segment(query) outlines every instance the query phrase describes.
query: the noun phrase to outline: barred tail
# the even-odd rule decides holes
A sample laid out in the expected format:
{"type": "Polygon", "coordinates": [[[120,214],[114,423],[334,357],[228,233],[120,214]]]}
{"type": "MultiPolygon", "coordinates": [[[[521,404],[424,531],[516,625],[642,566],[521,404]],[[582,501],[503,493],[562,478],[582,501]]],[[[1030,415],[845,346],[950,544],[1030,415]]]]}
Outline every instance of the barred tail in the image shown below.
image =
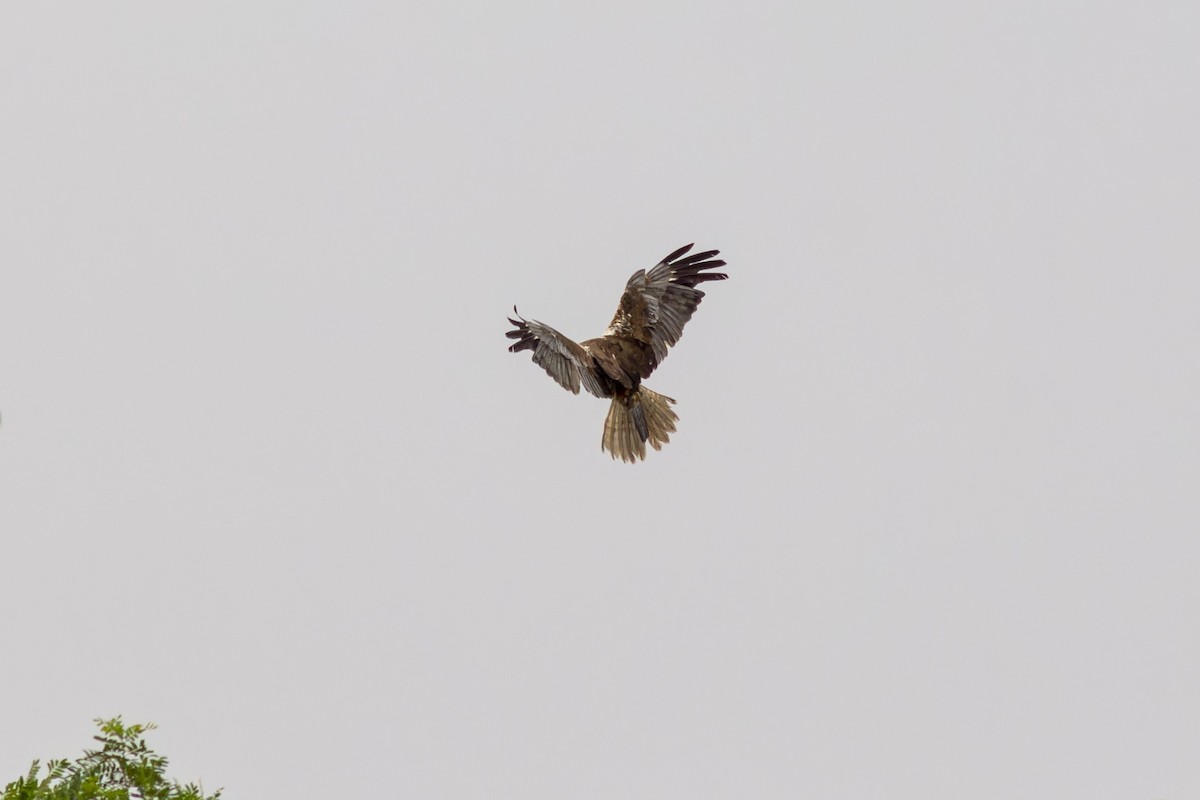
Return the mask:
{"type": "Polygon", "coordinates": [[[602,449],[610,453],[612,457],[631,463],[645,458],[647,441],[656,451],[669,441],[669,434],[676,430],[675,423],[679,418],[670,407],[677,401],[641,386],[631,395],[614,396],[606,419],[602,441],[602,449]]]}

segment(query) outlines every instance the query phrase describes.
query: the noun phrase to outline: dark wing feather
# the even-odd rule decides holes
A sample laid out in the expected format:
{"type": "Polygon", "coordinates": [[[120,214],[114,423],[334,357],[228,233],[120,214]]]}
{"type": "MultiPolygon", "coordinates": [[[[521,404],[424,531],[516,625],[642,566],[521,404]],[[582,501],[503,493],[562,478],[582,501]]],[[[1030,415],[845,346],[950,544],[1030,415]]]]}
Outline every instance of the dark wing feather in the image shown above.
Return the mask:
{"type": "Polygon", "coordinates": [[[665,358],[670,347],[679,341],[684,327],[695,311],[705,294],[695,286],[706,281],[727,279],[727,274],[704,271],[724,266],[726,261],[712,258],[720,253],[716,249],[686,256],[693,246],[689,244],[671,253],[649,271],[639,270],[629,279],[618,310],[607,333],[622,336],[629,336],[650,346],[654,357],[652,369],[665,358]]]}
{"type": "Polygon", "coordinates": [[[542,367],[558,384],[578,395],[581,385],[590,393],[598,397],[608,397],[595,372],[593,360],[584,348],[550,327],[534,320],[522,319],[514,306],[517,319],[508,319],[516,328],[507,332],[506,337],[518,340],[508,348],[512,352],[533,350],[532,361],[542,367]]]}

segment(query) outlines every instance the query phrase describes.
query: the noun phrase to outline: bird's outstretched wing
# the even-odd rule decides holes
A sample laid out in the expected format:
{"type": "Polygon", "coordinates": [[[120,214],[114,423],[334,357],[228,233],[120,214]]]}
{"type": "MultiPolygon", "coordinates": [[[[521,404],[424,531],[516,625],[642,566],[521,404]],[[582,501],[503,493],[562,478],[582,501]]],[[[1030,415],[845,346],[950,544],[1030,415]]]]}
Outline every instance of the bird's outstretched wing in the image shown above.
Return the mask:
{"type": "Polygon", "coordinates": [[[590,393],[601,398],[608,396],[596,375],[593,361],[584,348],[552,328],[534,320],[524,320],[513,306],[517,319],[508,318],[516,328],[507,332],[506,337],[518,340],[508,348],[512,353],[528,349],[533,351],[532,361],[542,367],[558,384],[577,395],[581,385],[590,393]]]}
{"type": "Polygon", "coordinates": [[[655,360],[642,377],[646,377],[666,356],[669,348],[677,343],[685,326],[704,296],[704,292],[694,287],[703,282],[727,279],[727,274],[703,271],[724,266],[726,261],[712,258],[720,253],[716,249],[686,256],[694,244],[689,244],[671,253],[649,271],[639,270],[631,276],[607,334],[630,337],[649,345],[655,360]]]}

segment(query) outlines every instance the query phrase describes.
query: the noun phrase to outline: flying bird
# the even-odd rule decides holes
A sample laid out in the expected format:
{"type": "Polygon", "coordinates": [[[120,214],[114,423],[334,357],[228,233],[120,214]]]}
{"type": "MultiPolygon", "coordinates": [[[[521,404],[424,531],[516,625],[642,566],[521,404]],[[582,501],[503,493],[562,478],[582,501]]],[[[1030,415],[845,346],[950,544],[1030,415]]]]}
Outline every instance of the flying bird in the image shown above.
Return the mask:
{"type": "Polygon", "coordinates": [[[602,449],[630,464],[645,458],[647,441],[656,451],[666,444],[678,418],[671,407],[676,401],[640,385],[666,357],[669,348],[677,343],[705,293],[696,287],[705,281],[726,280],[727,274],[706,271],[724,266],[726,261],[714,259],[720,252],[716,250],[687,255],[694,245],[688,244],[669,254],[649,270],[639,269],[628,281],[610,325],[602,336],[576,343],[546,324],[522,318],[514,305],[515,318],[507,319],[516,328],[505,335],[517,341],[508,348],[512,352],[532,350],[532,360],[564,388],[578,395],[581,386],[596,397],[612,399],[602,435],[602,449]]]}

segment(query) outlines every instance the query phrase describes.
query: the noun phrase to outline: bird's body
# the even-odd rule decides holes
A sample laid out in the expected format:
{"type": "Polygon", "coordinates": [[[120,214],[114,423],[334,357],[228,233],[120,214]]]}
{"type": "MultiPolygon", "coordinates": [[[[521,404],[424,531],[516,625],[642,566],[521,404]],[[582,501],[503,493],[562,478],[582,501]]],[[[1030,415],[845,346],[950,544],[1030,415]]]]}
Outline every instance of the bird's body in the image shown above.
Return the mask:
{"type": "Polygon", "coordinates": [[[725,261],[713,259],[720,251],[713,250],[688,256],[690,244],[673,252],[648,271],[639,269],[627,283],[617,311],[607,330],[599,337],[576,343],[537,320],[508,319],[516,327],[506,335],[517,340],[509,349],[513,352],[533,350],[533,360],[565,388],[577,394],[581,386],[594,396],[612,399],[601,447],[614,457],[630,462],[644,458],[647,441],[656,450],[666,443],[678,417],[670,407],[675,401],[641,386],[641,381],[650,376],[682,334],[682,330],[705,294],[695,286],[706,281],[727,279],[726,274],[703,271],[724,266],[725,261]]]}

